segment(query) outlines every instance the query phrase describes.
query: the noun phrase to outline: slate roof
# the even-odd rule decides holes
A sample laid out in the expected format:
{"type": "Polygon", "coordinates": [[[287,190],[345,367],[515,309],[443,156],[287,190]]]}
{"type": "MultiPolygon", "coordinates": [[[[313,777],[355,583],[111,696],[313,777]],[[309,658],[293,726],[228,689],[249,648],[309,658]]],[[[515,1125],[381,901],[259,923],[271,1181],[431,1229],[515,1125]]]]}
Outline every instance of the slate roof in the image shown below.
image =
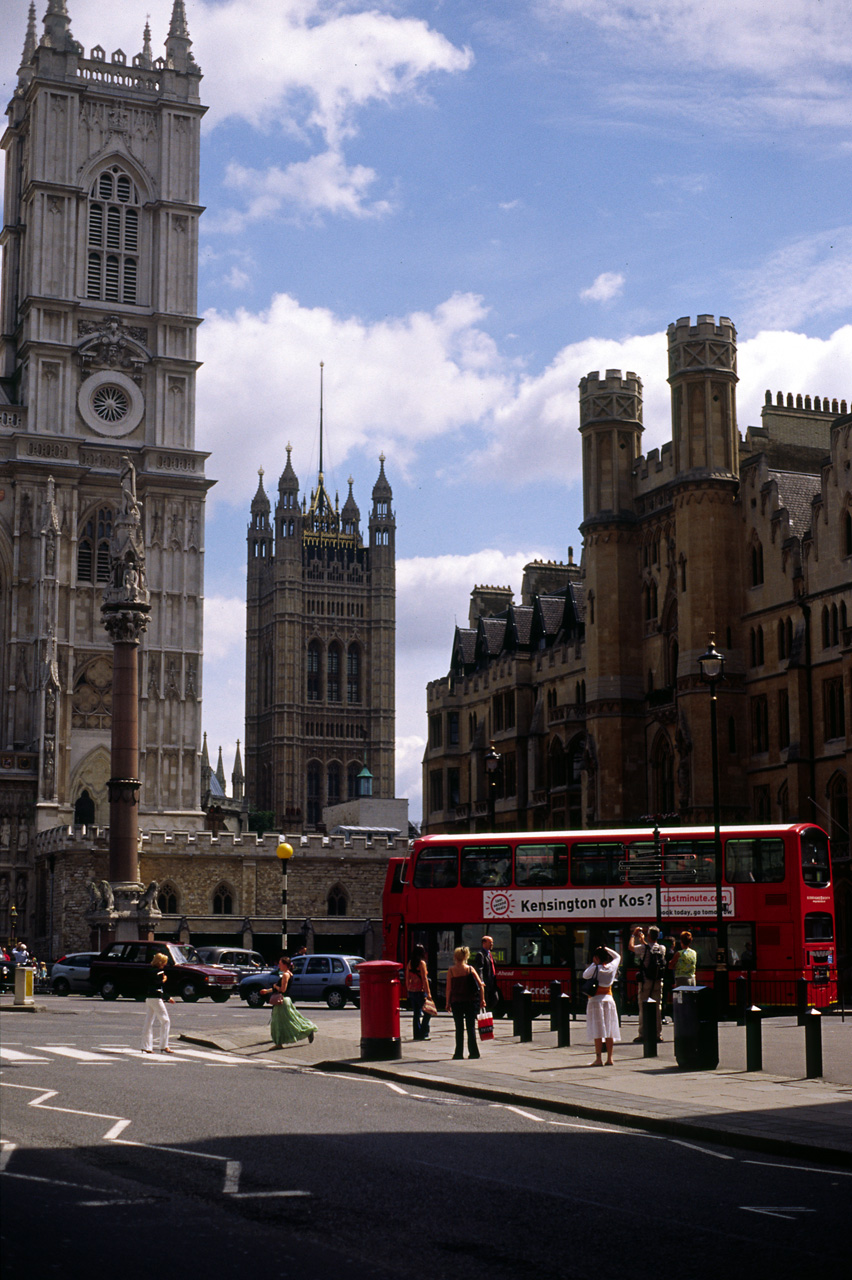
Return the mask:
{"type": "Polygon", "coordinates": [[[819,476],[794,472],[770,470],[768,475],[777,482],[780,504],[788,509],[792,531],[797,537],[801,537],[810,529],[812,521],[812,500],[821,490],[821,481],[819,476]]]}

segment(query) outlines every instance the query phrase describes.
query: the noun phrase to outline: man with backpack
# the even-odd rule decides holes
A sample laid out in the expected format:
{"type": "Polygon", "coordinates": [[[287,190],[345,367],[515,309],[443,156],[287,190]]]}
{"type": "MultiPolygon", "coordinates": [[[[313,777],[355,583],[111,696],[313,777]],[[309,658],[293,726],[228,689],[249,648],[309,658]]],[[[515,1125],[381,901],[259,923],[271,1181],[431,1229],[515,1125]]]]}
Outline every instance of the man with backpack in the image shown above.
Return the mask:
{"type": "Polygon", "coordinates": [[[642,1043],[644,1039],[643,1032],[645,1002],[649,999],[656,1001],[657,1037],[658,1042],[662,1042],[662,984],[666,966],[666,951],[659,941],[660,930],[655,926],[649,927],[647,941],[643,929],[637,925],[628,944],[636,959],[638,967],[638,983],[639,1019],[638,1034],[633,1043],[642,1043]]]}

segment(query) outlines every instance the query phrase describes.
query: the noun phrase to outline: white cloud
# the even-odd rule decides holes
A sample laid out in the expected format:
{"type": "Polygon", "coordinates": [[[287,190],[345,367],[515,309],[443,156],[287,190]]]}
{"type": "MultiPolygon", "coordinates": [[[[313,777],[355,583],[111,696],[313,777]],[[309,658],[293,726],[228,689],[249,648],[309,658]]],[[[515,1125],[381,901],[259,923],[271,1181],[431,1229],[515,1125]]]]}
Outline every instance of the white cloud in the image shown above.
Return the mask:
{"type": "Polygon", "coordinates": [[[746,305],[744,329],[797,327],[810,318],[848,311],[852,297],[852,226],[844,226],[795,240],[779,249],[745,277],[739,286],[746,305]]]}
{"type": "Polygon", "coordinates": [[[229,188],[247,193],[250,202],[244,212],[224,215],[228,231],[238,231],[245,223],[274,215],[284,206],[307,215],[323,212],[361,217],[380,216],[390,211],[392,205],[386,199],[368,203],[366,197],[377,176],[374,170],[362,165],[348,166],[339,152],[327,151],[300,162],[293,162],[284,169],[274,166],[262,171],[246,168],[234,162],[228,166],[225,182],[229,188]]]}
{"type": "Polygon", "coordinates": [[[605,303],[622,294],[625,282],[625,275],[615,272],[605,272],[598,275],[590,286],[580,292],[579,297],[583,300],[605,303]]]}
{"type": "Polygon", "coordinates": [[[296,446],[296,457],[310,456],[316,434],[319,361],[325,360],[326,415],[333,428],[337,460],[342,463],[350,451],[366,447],[385,451],[399,475],[432,440],[481,420],[512,392],[497,346],[481,327],[486,312],[479,298],[460,293],[430,312],[413,312],[401,318],[369,323],[357,317],[342,318],[325,308],[303,308],[289,295],[277,295],[266,312],[209,313],[199,335],[199,358],[205,362],[198,381],[198,415],[200,447],[215,450],[219,475],[228,477],[213,491],[212,502],[246,503],[255,492],[257,465],[281,459],[288,439],[296,446]],[[250,371],[250,377],[233,378],[235,367],[250,371]]]}
{"type": "Polygon", "coordinates": [[[539,12],[563,24],[583,19],[597,26],[618,48],[630,51],[630,80],[606,86],[624,101],[693,114],[720,126],[720,110],[726,124],[752,130],[760,120],[825,126],[848,131],[851,105],[849,71],[852,66],[852,27],[847,0],[713,0],[642,0],[539,0],[539,12]],[[679,89],[672,76],[672,66],[699,71],[702,91],[696,92],[695,76],[683,75],[679,89]],[[644,82],[635,69],[642,65],[651,72],[644,82]],[[656,72],[661,65],[665,68],[664,84],[656,72]],[[731,95],[730,80],[737,80],[737,92],[731,95]]]}
{"type": "Polygon", "coordinates": [[[234,265],[224,278],[224,283],[233,289],[239,291],[245,288],[250,283],[250,276],[246,271],[236,265],[234,265]]]}
{"type": "Polygon", "coordinates": [[[204,633],[204,651],[206,660],[222,661],[226,664],[232,662],[235,656],[244,647],[246,621],[245,608],[245,600],[240,598],[211,595],[205,598],[204,633]]]}

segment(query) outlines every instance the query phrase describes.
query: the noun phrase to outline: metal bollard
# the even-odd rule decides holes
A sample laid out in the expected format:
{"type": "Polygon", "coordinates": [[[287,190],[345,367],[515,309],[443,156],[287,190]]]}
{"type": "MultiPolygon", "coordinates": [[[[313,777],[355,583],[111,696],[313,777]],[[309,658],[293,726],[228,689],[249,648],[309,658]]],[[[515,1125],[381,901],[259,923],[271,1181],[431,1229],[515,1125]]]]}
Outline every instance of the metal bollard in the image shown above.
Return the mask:
{"type": "Polygon", "coordinates": [[[571,997],[567,994],[563,994],[560,998],[557,1014],[558,1018],[557,1033],[557,1047],[569,1047],[571,1042],[571,997]]]}
{"type": "Polygon", "coordinates": [[[750,1006],[745,1013],[746,1043],[746,1071],[762,1071],[762,1010],[756,1006],[750,1006]]]}
{"type": "Polygon", "coordinates": [[[519,1038],[521,1035],[523,1020],[523,1000],[524,986],[520,983],[515,983],[512,989],[512,1012],[513,1026],[512,1035],[519,1038]]]}
{"type": "Polygon", "coordinates": [[[821,1034],[821,1013],[816,1009],[811,1009],[807,1015],[805,1022],[806,1078],[810,1079],[822,1077],[823,1069],[821,1034]]]}
{"type": "Polygon", "coordinates": [[[533,1000],[532,993],[528,990],[524,988],[522,996],[522,1026],[520,1036],[521,1042],[527,1043],[532,1041],[533,1037],[532,1025],[533,1021],[533,1000]]]}
{"type": "Polygon", "coordinates": [[[644,1002],[643,1009],[643,1058],[656,1058],[658,1054],[657,1027],[657,1012],[658,1004],[654,999],[649,999],[644,1002]]]}
{"type": "Polygon", "coordinates": [[[797,1022],[800,1027],[805,1025],[808,1012],[808,982],[804,977],[800,977],[796,982],[797,1022]]]}
{"type": "Polygon", "coordinates": [[[749,1007],[748,998],[748,985],[746,976],[742,974],[735,980],[736,994],[737,1025],[741,1027],[746,1025],[747,1011],[749,1007]]]}
{"type": "Polygon", "coordinates": [[[552,981],[549,986],[550,1006],[550,1030],[554,1031],[558,1029],[558,1024],[560,1003],[562,995],[562,985],[561,981],[552,981]]]}

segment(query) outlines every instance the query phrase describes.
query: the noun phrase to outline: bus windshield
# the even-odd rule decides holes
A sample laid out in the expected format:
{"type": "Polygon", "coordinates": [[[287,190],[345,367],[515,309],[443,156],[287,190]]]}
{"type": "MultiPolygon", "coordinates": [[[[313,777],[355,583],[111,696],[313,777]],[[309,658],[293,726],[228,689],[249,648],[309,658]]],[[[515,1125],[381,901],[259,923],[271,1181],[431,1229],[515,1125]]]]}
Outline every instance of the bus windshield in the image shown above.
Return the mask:
{"type": "Polygon", "coordinates": [[[827,886],[830,882],[830,858],[827,836],[820,830],[811,828],[801,834],[801,853],[803,881],[807,884],[817,886],[827,886]]]}

